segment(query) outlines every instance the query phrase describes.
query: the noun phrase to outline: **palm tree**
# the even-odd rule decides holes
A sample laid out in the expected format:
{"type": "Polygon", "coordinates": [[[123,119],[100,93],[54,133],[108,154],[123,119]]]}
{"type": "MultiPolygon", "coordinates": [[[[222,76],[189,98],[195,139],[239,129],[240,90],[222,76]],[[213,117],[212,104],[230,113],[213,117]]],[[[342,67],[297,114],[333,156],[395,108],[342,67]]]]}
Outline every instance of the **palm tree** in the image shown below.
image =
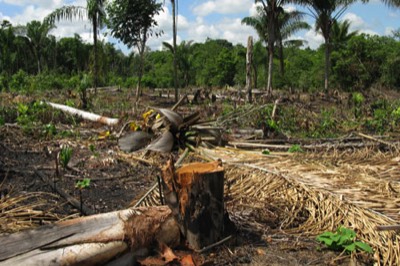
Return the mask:
{"type": "Polygon", "coordinates": [[[275,43],[279,48],[280,68],[282,75],[284,74],[283,51],[283,40],[288,38],[297,31],[301,29],[306,29],[310,27],[306,22],[302,21],[305,14],[299,11],[285,12],[281,5],[282,5],[284,1],[255,1],[263,4],[257,7],[257,15],[253,17],[246,17],[242,19],[242,23],[253,27],[257,32],[261,40],[262,40],[267,44],[268,58],[268,70],[267,93],[272,94],[272,73],[274,49],[275,43]]]}
{"type": "Polygon", "coordinates": [[[349,5],[357,0],[297,0],[298,3],[307,7],[312,17],[314,17],[316,21],[315,26],[316,30],[320,30],[322,34],[325,41],[325,64],[324,87],[325,91],[328,91],[329,85],[330,60],[331,46],[331,35],[332,27],[334,23],[347,9],[349,5]]]}
{"type": "Polygon", "coordinates": [[[286,0],[255,0],[256,3],[260,3],[262,8],[263,13],[262,16],[263,16],[262,21],[264,24],[263,28],[266,29],[266,35],[263,39],[267,38],[268,50],[268,57],[269,55],[268,64],[268,73],[267,90],[267,94],[272,95],[272,79],[273,61],[273,57],[275,45],[277,38],[278,18],[281,13],[283,13],[283,5],[286,0]]]}
{"type": "Polygon", "coordinates": [[[349,29],[351,24],[349,20],[345,20],[341,22],[335,21],[332,27],[331,35],[331,39],[332,49],[335,50],[342,48],[352,37],[358,34],[358,31],[349,32],[349,29]]]}
{"type": "Polygon", "coordinates": [[[48,35],[50,30],[54,28],[54,25],[45,22],[41,23],[40,21],[31,21],[25,26],[19,26],[15,28],[17,35],[21,36],[25,41],[30,49],[35,58],[37,66],[37,74],[41,74],[41,62],[42,52],[48,42],[48,35]]]}
{"type": "Polygon", "coordinates": [[[284,76],[284,66],[283,45],[283,41],[288,39],[292,35],[296,32],[303,29],[309,29],[311,28],[309,24],[303,20],[305,13],[298,11],[291,11],[289,12],[285,11],[279,15],[278,20],[277,31],[276,29],[277,35],[277,45],[279,50],[279,54],[280,66],[281,75],[284,76]]]}
{"type": "MultiPolygon", "coordinates": [[[[245,24],[254,28],[256,31],[261,41],[263,41],[266,45],[266,47],[268,58],[272,58],[273,57],[269,54],[268,43],[268,22],[267,18],[264,13],[262,8],[259,5],[257,8],[257,15],[250,17],[246,17],[242,19],[242,24],[245,24]]],[[[266,77],[268,77],[266,89],[269,91],[269,84],[272,84],[272,69],[270,69],[269,64],[270,60],[267,60],[266,70],[267,72],[266,77]]]]}
{"type": "MultiPolygon", "coordinates": [[[[177,63],[177,67],[180,71],[183,77],[182,77],[184,82],[183,87],[187,87],[188,86],[190,81],[191,63],[191,55],[193,48],[192,43],[193,45],[193,41],[182,41],[179,46],[178,45],[176,51],[177,63]]],[[[172,45],[171,44],[167,42],[163,42],[163,46],[169,50],[172,54],[174,53],[174,49],[172,45]]],[[[178,86],[179,88],[179,83],[178,86]]]]}
{"type": "Polygon", "coordinates": [[[105,4],[106,0],[87,0],[86,7],[78,6],[64,6],[60,8],[55,10],[44,19],[53,25],[55,21],[66,20],[71,20],[74,18],[83,19],[85,16],[90,20],[93,27],[94,61],[94,88],[97,93],[98,77],[98,60],[97,41],[98,29],[103,27],[106,15],[105,10],[105,4]]]}

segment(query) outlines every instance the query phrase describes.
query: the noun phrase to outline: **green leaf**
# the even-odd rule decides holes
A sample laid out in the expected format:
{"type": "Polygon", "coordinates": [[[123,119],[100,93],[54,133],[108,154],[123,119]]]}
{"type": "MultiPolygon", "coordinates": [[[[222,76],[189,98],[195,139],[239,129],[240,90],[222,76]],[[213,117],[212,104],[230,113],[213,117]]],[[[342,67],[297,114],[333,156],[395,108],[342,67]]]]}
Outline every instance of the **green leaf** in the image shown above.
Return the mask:
{"type": "Polygon", "coordinates": [[[358,241],[356,241],[355,244],[359,250],[360,249],[362,251],[364,251],[368,253],[372,253],[373,251],[371,247],[366,243],[358,241]]]}
{"type": "Polygon", "coordinates": [[[355,251],[356,249],[356,245],[355,243],[351,243],[351,244],[345,246],[344,250],[349,252],[351,253],[355,251]]]}

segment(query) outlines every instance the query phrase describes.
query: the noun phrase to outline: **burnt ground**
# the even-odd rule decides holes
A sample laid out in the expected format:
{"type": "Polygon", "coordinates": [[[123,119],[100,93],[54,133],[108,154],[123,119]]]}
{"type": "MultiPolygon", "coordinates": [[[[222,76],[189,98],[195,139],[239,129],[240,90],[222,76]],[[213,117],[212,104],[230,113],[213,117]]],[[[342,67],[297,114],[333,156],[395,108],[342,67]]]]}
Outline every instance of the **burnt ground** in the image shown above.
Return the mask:
{"type": "MultiPolygon", "coordinates": [[[[28,133],[18,125],[12,122],[0,127],[0,188],[2,196],[9,195],[13,196],[31,192],[47,193],[38,195],[43,204],[37,207],[46,213],[33,222],[39,224],[48,223],[58,219],[65,219],[80,216],[80,209],[68,203],[65,197],[60,196],[60,190],[80,202],[80,192],[75,186],[76,182],[85,178],[91,178],[90,188],[82,191],[82,203],[92,213],[102,213],[126,208],[143,195],[154,183],[159,172],[158,168],[134,159],[122,156],[117,144],[117,139],[112,135],[102,140],[101,135],[110,128],[93,123],[78,120],[76,124],[72,126],[55,120],[58,132],[73,132],[67,136],[44,137],[32,131],[28,133]],[[56,156],[62,145],[67,145],[73,148],[72,158],[65,170],[57,164],[56,156]]],[[[206,265],[349,265],[350,258],[341,254],[322,249],[314,239],[306,237],[287,235],[272,227],[269,231],[261,232],[247,228],[241,228],[240,224],[236,224],[236,231],[233,239],[201,255],[201,261],[206,265]]],[[[160,166],[164,164],[168,157],[154,154],[147,154],[141,158],[160,166]]],[[[169,107],[173,105],[170,100],[155,103],[153,98],[148,98],[150,105],[169,107]]],[[[129,111],[123,113],[117,110],[122,117],[129,117],[129,111]]],[[[113,111],[105,111],[106,114],[113,115],[113,111]]],[[[197,158],[187,158],[192,161],[197,158]]],[[[178,157],[177,151],[173,156],[178,157]]]]}

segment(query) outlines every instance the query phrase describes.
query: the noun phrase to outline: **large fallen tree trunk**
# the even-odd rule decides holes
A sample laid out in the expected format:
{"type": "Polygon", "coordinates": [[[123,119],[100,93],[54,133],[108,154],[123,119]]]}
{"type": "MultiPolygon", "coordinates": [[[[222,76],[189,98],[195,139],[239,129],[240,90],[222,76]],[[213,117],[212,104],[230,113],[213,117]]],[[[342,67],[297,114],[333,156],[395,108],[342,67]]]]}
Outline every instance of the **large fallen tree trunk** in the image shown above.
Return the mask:
{"type": "Polygon", "coordinates": [[[49,105],[56,109],[58,109],[62,111],[72,115],[76,115],[82,117],[83,119],[92,121],[97,122],[111,126],[115,125],[119,123],[119,119],[105,117],[92,113],[84,111],[68,106],[60,104],[58,104],[50,102],[45,102],[49,105]]]}
{"type": "Polygon", "coordinates": [[[163,184],[165,201],[169,205],[178,221],[181,232],[186,238],[190,246],[195,249],[199,250],[222,239],[224,235],[224,203],[223,199],[224,191],[224,170],[219,161],[208,163],[194,163],[183,166],[175,171],[172,161],[169,161],[167,165],[163,170],[163,184]]]}
{"type": "Polygon", "coordinates": [[[179,243],[180,234],[179,229],[170,209],[165,206],[160,207],[134,208],[108,213],[101,214],[69,220],[27,231],[12,234],[0,235],[2,246],[0,250],[0,265],[88,265],[103,264],[115,259],[127,252],[145,248],[155,241],[159,241],[171,246],[179,243]]]}

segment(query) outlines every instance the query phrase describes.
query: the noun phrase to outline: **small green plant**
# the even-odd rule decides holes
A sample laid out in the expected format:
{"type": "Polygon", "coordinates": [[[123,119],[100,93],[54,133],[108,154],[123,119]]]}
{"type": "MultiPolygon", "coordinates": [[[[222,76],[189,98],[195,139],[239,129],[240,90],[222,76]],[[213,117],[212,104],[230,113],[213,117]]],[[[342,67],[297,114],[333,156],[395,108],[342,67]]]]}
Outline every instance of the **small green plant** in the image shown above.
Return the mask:
{"type": "Polygon", "coordinates": [[[0,126],[4,125],[5,123],[5,118],[2,116],[0,116],[0,126]]]}
{"type": "Polygon", "coordinates": [[[364,96],[360,93],[358,92],[354,92],[352,96],[352,100],[354,105],[354,115],[357,120],[361,115],[361,112],[362,106],[365,100],[364,96]]]}
{"type": "Polygon", "coordinates": [[[96,149],[96,147],[92,144],[90,144],[89,147],[89,149],[92,153],[94,157],[98,157],[99,155],[99,154],[96,149]]]}
{"type": "Polygon", "coordinates": [[[60,163],[65,170],[72,156],[72,151],[74,150],[68,146],[63,146],[61,150],[59,155],[59,159],[60,163]]]}
{"type": "Polygon", "coordinates": [[[75,187],[76,188],[80,190],[89,188],[91,180],[90,178],[85,178],[82,180],[80,180],[76,182],[75,187]]]}
{"type": "Polygon", "coordinates": [[[47,124],[42,127],[42,135],[48,138],[53,136],[57,134],[57,130],[55,125],[51,123],[47,124]]]}
{"type": "Polygon", "coordinates": [[[294,153],[298,152],[299,153],[304,152],[300,145],[296,144],[292,145],[288,150],[289,153],[294,153]]]}
{"type": "Polygon", "coordinates": [[[76,181],[75,188],[79,190],[80,202],[80,210],[82,216],[83,214],[83,205],[82,190],[87,189],[91,186],[90,185],[91,179],[89,178],[85,178],[82,180],[76,181]]]}
{"type": "Polygon", "coordinates": [[[354,92],[352,95],[353,104],[356,106],[360,106],[364,103],[365,99],[363,95],[362,94],[358,92],[354,92]]]}
{"type": "Polygon", "coordinates": [[[337,251],[344,251],[348,253],[352,253],[358,251],[363,251],[369,253],[373,252],[372,248],[366,243],[361,241],[356,241],[356,235],[355,231],[344,227],[340,226],[335,233],[331,232],[325,232],[317,236],[316,240],[326,245],[329,249],[337,251]]]}
{"type": "Polygon", "coordinates": [[[262,151],[262,154],[265,155],[270,155],[270,151],[267,149],[266,149],[262,151]]]}

